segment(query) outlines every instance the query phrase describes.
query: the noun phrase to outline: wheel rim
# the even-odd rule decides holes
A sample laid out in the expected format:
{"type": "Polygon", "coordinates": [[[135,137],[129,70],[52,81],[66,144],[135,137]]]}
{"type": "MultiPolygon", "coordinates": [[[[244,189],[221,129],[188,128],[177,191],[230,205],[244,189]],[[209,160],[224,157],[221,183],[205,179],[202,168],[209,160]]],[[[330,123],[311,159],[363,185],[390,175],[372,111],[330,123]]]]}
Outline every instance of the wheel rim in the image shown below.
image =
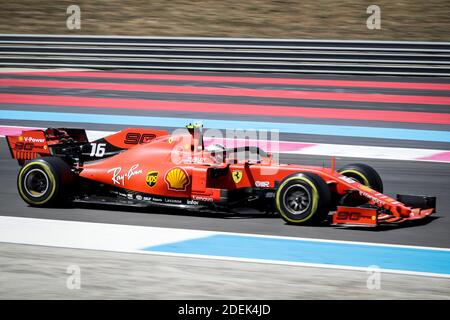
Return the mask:
{"type": "Polygon", "coordinates": [[[290,213],[294,215],[298,215],[302,214],[308,210],[311,205],[311,195],[309,191],[305,186],[301,185],[294,185],[289,187],[286,191],[284,198],[284,203],[286,208],[290,213]]]}
{"type": "Polygon", "coordinates": [[[43,170],[39,169],[31,169],[26,175],[24,179],[24,187],[26,192],[32,197],[37,198],[43,196],[47,191],[49,187],[49,183],[48,178],[46,174],[43,170]]]}

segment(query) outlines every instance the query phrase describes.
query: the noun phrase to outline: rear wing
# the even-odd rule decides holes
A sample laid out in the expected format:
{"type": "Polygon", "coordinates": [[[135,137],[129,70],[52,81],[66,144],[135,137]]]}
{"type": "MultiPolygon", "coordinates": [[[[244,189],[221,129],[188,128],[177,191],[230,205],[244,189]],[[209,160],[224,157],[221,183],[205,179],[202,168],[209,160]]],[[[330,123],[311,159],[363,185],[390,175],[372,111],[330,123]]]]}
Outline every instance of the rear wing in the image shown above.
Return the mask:
{"type": "Polygon", "coordinates": [[[81,144],[89,142],[84,129],[62,128],[49,128],[45,130],[30,130],[22,131],[22,134],[6,136],[6,138],[12,158],[17,159],[21,165],[27,160],[31,160],[38,157],[47,156],[52,155],[52,146],[64,143],[79,143],[81,144]]]}

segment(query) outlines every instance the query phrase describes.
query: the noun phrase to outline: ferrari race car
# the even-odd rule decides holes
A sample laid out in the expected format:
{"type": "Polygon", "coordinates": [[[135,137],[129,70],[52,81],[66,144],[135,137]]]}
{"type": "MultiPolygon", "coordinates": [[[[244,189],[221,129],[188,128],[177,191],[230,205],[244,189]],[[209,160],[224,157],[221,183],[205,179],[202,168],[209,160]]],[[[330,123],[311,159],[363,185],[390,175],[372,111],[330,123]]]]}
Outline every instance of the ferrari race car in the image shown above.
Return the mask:
{"type": "Polygon", "coordinates": [[[12,156],[22,167],[18,175],[17,185],[20,196],[31,206],[60,206],[70,202],[104,203],[137,206],[163,206],[197,210],[231,210],[244,207],[251,207],[267,213],[277,212],[287,223],[300,225],[323,222],[330,219],[332,225],[376,226],[382,223],[394,223],[425,218],[435,211],[436,198],[426,196],[400,195],[395,199],[383,194],[382,180],[374,169],[364,164],[352,164],[335,171],[334,157],[330,168],[289,164],[279,164],[273,161],[273,155],[255,146],[225,148],[221,145],[205,148],[202,127],[190,124],[180,134],[170,134],[166,130],[139,129],[129,128],[90,143],[84,129],[56,128],[23,131],[20,136],[6,136],[12,156]],[[239,158],[244,153],[244,160],[239,158]]]}

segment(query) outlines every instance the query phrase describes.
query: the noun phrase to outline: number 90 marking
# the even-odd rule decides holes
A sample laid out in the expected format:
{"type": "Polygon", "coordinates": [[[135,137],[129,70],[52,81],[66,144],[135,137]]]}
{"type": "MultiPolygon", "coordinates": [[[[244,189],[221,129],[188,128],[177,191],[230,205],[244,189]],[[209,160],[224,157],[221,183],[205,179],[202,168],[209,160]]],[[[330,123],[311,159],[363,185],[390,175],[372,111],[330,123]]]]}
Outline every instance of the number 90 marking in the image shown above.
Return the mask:
{"type": "Polygon", "coordinates": [[[154,139],[156,136],[153,134],[146,133],[142,134],[139,133],[129,132],[126,136],[124,140],[124,143],[127,144],[140,144],[147,143],[154,139]]]}

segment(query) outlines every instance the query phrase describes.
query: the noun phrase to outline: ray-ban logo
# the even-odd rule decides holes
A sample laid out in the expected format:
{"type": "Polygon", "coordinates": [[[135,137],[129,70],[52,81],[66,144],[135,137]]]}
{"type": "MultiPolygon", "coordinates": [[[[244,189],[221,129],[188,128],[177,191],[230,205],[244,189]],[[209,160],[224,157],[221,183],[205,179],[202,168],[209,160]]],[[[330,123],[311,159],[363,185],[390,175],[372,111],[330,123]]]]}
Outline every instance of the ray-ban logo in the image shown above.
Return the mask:
{"type": "Polygon", "coordinates": [[[136,164],[131,167],[130,167],[128,171],[123,172],[121,167],[117,167],[110,169],[107,171],[108,173],[112,172],[112,180],[114,185],[117,184],[122,185],[120,186],[125,186],[126,181],[129,181],[133,176],[137,175],[142,174],[142,170],[138,169],[139,165],[140,164],[136,164]]]}

